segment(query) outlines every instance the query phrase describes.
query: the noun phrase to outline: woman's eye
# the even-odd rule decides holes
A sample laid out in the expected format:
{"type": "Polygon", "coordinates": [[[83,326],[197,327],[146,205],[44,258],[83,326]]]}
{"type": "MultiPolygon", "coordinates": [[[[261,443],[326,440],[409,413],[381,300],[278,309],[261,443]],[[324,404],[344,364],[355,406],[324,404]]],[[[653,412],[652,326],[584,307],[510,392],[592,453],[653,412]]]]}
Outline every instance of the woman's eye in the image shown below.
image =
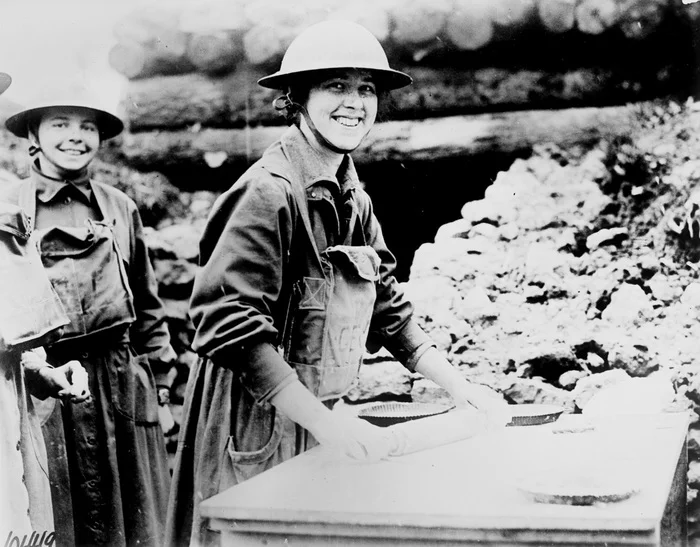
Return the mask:
{"type": "Polygon", "coordinates": [[[361,89],[361,92],[368,94],[372,94],[372,95],[376,94],[376,90],[374,86],[368,85],[367,86],[363,86],[361,89]]]}
{"type": "Polygon", "coordinates": [[[89,124],[90,125],[85,125],[83,126],[83,130],[91,132],[95,132],[97,131],[97,127],[95,125],[89,124]]]}

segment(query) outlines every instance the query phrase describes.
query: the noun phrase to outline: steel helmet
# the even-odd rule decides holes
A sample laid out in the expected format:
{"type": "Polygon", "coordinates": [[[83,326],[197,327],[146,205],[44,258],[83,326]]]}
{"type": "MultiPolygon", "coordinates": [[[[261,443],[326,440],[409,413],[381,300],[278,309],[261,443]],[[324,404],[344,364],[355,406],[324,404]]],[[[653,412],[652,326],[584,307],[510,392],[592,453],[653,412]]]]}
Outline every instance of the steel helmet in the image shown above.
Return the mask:
{"type": "Polygon", "coordinates": [[[316,71],[343,68],[354,68],[363,69],[373,72],[382,88],[388,90],[395,89],[409,85],[412,81],[411,77],[404,73],[390,68],[385,52],[376,37],[364,27],[354,22],[343,20],[327,20],[308,27],[292,41],[285,53],[281,63],[280,70],[273,74],[259,79],[258,84],[267,88],[283,90],[287,88],[291,79],[300,74],[316,71]]]}
{"type": "Polygon", "coordinates": [[[29,107],[13,115],[6,120],[5,124],[8,130],[18,137],[27,138],[31,121],[37,119],[46,112],[57,107],[66,107],[86,109],[92,111],[96,116],[96,121],[100,134],[101,139],[105,140],[114,137],[123,131],[124,125],[120,118],[113,114],[95,98],[95,94],[91,93],[84,87],[76,87],[78,86],[52,91],[29,107]]]}
{"type": "Polygon", "coordinates": [[[11,78],[8,74],[0,72],[0,94],[1,94],[8,88],[11,83],[12,79],[11,78]]]}

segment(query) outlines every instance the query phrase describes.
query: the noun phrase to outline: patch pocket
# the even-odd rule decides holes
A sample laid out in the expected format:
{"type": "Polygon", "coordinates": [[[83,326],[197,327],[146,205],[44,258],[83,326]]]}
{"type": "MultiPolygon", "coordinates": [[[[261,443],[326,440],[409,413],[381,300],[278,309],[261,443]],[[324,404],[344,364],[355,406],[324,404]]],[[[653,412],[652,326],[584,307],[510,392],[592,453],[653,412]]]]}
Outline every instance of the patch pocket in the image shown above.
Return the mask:
{"type": "Polygon", "coordinates": [[[116,374],[116,388],[113,392],[113,403],[121,415],[139,425],[158,425],[158,413],[157,392],[154,378],[148,363],[147,357],[136,355],[131,348],[124,348],[128,358],[121,360],[117,366],[112,367],[116,374]]]}
{"type": "Polygon", "coordinates": [[[247,430],[245,439],[236,439],[230,435],[226,445],[226,451],[230,465],[223,475],[220,487],[222,489],[238,484],[255,476],[281,462],[281,457],[276,457],[284,434],[284,418],[279,412],[272,410],[274,416],[271,423],[261,424],[257,427],[253,427],[247,430]],[[248,445],[255,444],[256,437],[260,439],[260,448],[252,451],[240,451],[236,450],[237,441],[242,444],[248,445]]]}
{"type": "Polygon", "coordinates": [[[301,297],[298,309],[321,310],[325,310],[328,299],[328,285],[325,279],[321,278],[304,277],[301,282],[301,297]]]}

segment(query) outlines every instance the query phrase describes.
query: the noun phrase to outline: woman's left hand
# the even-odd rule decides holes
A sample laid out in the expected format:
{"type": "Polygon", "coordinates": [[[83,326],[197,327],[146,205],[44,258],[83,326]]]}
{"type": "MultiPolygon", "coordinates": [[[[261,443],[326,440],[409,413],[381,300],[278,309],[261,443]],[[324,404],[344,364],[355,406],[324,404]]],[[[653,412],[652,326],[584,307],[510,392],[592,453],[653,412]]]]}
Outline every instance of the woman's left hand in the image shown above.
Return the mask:
{"type": "Polygon", "coordinates": [[[73,360],[61,366],[54,368],[47,367],[41,370],[41,374],[51,386],[55,397],[75,403],[85,402],[90,396],[87,372],[78,361],[73,360]]]}
{"type": "Polygon", "coordinates": [[[452,394],[455,403],[457,407],[474,407],[479,411],[483,413],[489,427],[502,427],[511,421],[512,418],[510,409],[508,404],[500,394],[488,387],[483,385],[466,382],[457,393],[452,394]]]}

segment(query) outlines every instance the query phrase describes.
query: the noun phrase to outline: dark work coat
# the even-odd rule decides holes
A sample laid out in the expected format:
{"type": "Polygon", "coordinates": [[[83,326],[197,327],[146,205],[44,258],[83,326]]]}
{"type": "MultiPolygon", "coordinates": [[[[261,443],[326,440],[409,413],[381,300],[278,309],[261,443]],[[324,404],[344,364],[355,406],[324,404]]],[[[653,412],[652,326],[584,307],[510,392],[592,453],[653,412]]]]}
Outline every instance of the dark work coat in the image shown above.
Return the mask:
{"type": "Polygon", "coordinates": [[[200,502],[277,464],[317,444],[305,430],[274,409],[269,400],[297,377],[293,368],[285,362],[277,348],[286,315],[291,284],[307,274],[312,257],[309,246],[303,244],[305,235],[289,181],[295,175],[305,188],[314,238],[320,250],[345,240],[348,233],[353,245],[371,245],[382,260],[368,346],[375,350],[384,345],[410,369],[419,351],[431,342],[412,319],[412,308],[392,274],[396,261],[387,248],[369,197],[360,185],[351,158],[347,155],[338,174],[329,172],[299,130],[293,126],[215,203],[200,244],[200,269],[196,277],[190,311],[196,330],[193,346],[202,358],[191,372],[186,392],[182,426],[168,512],[166,545],[214,544],[219,536],[208,529],[198,510],[200,502]],[[349,215],[354,207],[358,215],[349,215]]]}

